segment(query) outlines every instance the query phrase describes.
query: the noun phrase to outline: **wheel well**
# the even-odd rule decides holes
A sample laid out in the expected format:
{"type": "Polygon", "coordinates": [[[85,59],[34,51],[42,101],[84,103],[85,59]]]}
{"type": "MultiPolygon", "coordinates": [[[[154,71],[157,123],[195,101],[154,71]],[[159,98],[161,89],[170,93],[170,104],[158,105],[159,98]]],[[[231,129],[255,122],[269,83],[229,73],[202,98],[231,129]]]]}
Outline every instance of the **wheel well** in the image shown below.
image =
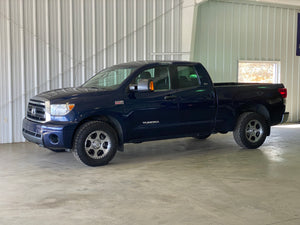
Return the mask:
{"type": "Polygon", "coordinates": [[[75,135],[75,134],[80,126],[87,122],[92,121],[102,121],[110,125],[116,132],[118,137],[119,151],[123,151],[124,138],[123,137],[123,131],[122,127],[118,121],[118,120],[110,116],[94,116],[85,119],[80,122],[76,128],[74,133],[73,135],[72,142],[72,146],[73,148],[73,143],[75,135]]]}
{"type": "MultiPolygon", "coordinates": [[[[242,113],[249,112],[255,112],[259,114],[265,118],[269,127],[270,127],[270,119],[270,114],[268,110],[265,105],[259,104],[255,104],[257,105],[245,105],[241,107],[238,114],[237,115],[236,121],[237,121],[239,117],[242,113]]],[[[270,128],[269,128],[267,135],[269,136],[270,134],[270,128]]]]}

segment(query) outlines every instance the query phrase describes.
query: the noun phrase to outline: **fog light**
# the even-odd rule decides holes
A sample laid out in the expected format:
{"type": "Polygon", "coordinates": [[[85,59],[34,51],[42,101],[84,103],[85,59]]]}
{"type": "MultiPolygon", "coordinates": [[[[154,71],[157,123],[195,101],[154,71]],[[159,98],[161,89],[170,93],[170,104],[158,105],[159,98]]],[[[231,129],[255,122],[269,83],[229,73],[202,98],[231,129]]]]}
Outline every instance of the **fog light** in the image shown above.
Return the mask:
{"type": "Polygon", "coordinates": [[[59,140],[58,136],[56,134],[52,134],[49,136],[50,142],[50,143],[56,145],[54,144],[58,144],[59,140]]]}

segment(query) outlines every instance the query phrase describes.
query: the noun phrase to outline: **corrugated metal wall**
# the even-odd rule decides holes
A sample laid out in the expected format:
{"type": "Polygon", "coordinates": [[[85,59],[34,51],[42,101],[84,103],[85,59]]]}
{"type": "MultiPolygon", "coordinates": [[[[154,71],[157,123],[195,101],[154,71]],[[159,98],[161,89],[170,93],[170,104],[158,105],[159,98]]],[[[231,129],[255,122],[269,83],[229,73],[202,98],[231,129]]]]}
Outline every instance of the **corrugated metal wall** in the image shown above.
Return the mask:
{"type": "Polygon", "coordinates": [[[43,91],[56,88],[80,85],[97,71],[108,66],[118,63],[136,60],[149,59],[181,59],[181,0],[25,0],[0,0],[0,75],[1,79],[0,94],[0,143],[20,142],[24,140],[21,133],[21,125],[25,112],[26,105],[30,97],[43,91]]]}
{"type": "Polygon", "coordinates": [[[287,109],[290,113],[290,121],[296,122],[300,121],[300,57],[296,56],[297,13],[300,12],[300,9],[285,6],[260,4],[258,3],[211,1],[207,2],[199,5],[197,11],[197,20],[195,26],[195,33],[194,42],[192,46],[193,52],[191,58],[198,61],[202,62],[208,70],[215,82],[226,81],[237,81],[238,75],[238,60],[252,60],[281,61],[281,81],[288,89],[287,109]]]}

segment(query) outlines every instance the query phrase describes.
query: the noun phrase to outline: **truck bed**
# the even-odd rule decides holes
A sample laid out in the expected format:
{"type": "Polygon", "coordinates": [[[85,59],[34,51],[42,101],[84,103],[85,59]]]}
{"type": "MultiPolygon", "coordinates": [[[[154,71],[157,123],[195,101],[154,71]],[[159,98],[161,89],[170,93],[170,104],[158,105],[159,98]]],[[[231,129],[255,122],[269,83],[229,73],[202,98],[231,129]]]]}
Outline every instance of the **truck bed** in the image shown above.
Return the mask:
{"type": "Polygon", "coordinates": [[[259,83],[250,83],[225,82],[221,83],[214,83],[217,99],[218,109],[216,117],[216,132],[223,132],[232,131],[238,117],[242,111],[255,111],[260,110],[261,113],[265,113],[265,116],[269,118],[271,125],[276,124],[280,122],[285,109],[282,106],[282,99],[278,91],[279,88],[283,88],[285,86],[283,84],[259,83]],[[272,113],[268,115],[267,111],[272,113]]]}
{"type": "Polygon", "coordinates": [[[227,86],[274,86],[274,84],[270,83],[247,83],[231,82],[222,82],[218,83],[214,83],[214,86],[217,87],[224,86],[222,87],[227,86]]]}

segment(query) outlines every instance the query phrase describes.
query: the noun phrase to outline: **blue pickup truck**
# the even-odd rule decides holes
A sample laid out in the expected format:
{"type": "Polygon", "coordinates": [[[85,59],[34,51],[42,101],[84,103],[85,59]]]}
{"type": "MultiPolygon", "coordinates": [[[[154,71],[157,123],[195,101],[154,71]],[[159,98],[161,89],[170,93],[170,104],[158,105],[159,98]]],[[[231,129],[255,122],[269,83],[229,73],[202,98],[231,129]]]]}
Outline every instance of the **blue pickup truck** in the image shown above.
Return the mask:
{"type": "Polygon", "coordinates": [[[212,83],[210,76],[201,63],[176,61],[139,61],[112,66],[99,72],[80,87],[60,89],[45,92],[31,98],[27,106],[26,117],[23,121],[23,135],[28,140],[56,152],[70,150],[78,160],[89,166],[99,166],[107,164],[114,156],[117,150],[124,151],[124,143],[138,143],[146,141],[190,136],[200,139],[205,139],[213,133],[224,133],[232,131],[236,143],[244,148],[257,148],[263,144],[266,138],[270,133],[270,126],[287,121],[288,113],[284,111],[287,91],[283,84],[212,83]]]}

